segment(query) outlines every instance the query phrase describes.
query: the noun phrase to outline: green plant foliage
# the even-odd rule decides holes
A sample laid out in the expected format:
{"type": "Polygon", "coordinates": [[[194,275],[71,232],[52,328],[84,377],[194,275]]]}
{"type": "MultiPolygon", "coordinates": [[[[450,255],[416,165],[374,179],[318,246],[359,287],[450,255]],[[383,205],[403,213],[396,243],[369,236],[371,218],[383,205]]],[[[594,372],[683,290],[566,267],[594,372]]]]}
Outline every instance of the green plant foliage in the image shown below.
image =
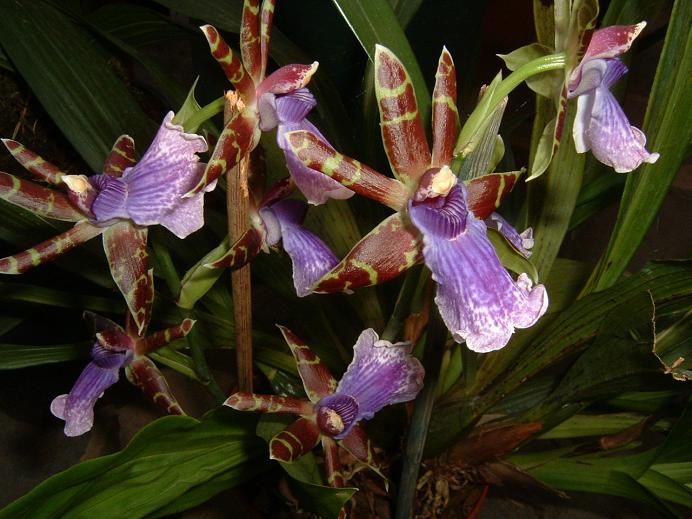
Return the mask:
{"type": "Polygon", "coordinates": [[[133,438],[129,445],[119,453],[83,462],[49,479],[25,496],[0,511],[0,518],[23,517],[47,518],[70,517],[80,518],[95,517],[111,518],[124,517],[140,518],[186,508],[204,501],[223,489],[233,487],[264,469],[263,455],[264,443],[255,437],[248,426],[253,419],[225,409],[208,415],[201,421],[186,417],[168,417],[160,419],[145,428],[133,438]]]}

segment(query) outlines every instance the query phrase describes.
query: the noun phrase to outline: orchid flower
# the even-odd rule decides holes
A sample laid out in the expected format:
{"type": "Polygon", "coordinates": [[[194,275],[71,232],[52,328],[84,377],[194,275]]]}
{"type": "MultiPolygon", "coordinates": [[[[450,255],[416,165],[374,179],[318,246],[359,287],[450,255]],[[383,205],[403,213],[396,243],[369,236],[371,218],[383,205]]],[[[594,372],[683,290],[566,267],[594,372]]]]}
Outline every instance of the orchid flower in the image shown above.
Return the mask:
{"type": "Polygon", "coordinates": [[[610,91],[611,85],[627,72],[627,68],[617,57],[629,49],[633,41],[645,27],[646,21],[635,25],[607,27],[594,32],[582,61],[572,72],[568,86],[568,98],[577,98],[577,112],[573,128],[573,136],[577,152],[582,153],[591,150],[598,161],[614,168],[617,173],[631,172],[643,162],[654,163],[659,159],[659,153],[650,153],[645,149],[646,137],[640,130],[630,124],[618,102],[610,91]]]}
{"type": "Polygon", "coordinates": [[[92,429],[94,418],[93,406],[107,389],[118,381],[120,369],[125,369],[128,380],[142,389],[145,394],[170,414],[185,414],[173,395],[165,379],[154,363],[148,358],[146,354],[188,334],[194,324],[194,320],[186,319],[180,324],[144,337],[140,337],[128,319],[127,331],[108,319],[87,312],[85,316],[92,320],[96,333],[96,340],[91,351],[92,360],[87,365],[68,394],[58,395],[52,402],[50,407],[53,415],[65,421],[65,436],[79,436],[92,429]]]}
{"type": "MultiPolygon", "coordinates": [[[[123,295],[141,333],[149,320],[153,296],[152,273],[148,268],[147,243],[147,226],[161,224],[182,239],[203,226],[203,191],[186,198],[182,196],[199,182],[204,169],[196,154],[207,150],[206,142],[201,136],[185,133],[182,127],[172,123],[173,112],[168,112],[151,145],[137,164],[134,157],[134,140],[125,134],[118,139],[104,165],[103,173],[91,176],[67,174],[14,140],[2,140],[5,145],[19,163],[41,180],[64,189],[59,191],[0,172],[0,196],[9,202],[42,216],[77,223],[70,230],[23,252],[0,259],[0,273],[19,274],[48,261],[101,234],[112,276],[123,295]]],[[[213,189],[215,183],[209,183],[205,190],[213,189]]]]}
{"type": "Polygon", "coordinates": [[[260,251],[281,246],[292,260],[294,287],[299,298],[311,293],[311,289],[316,281],[338,264],[338,259],[325,243],[316,235],[302,226],[308,208],[306,203],[300,200],[284,198],[291,192],[291,182],[279,181],[262,199],[254,216],[251,227],[235,242],[223,256],[214,262],[204,265],[209,268],[225,268],[238,269],[253,259],[260,251]]]}
{"type": "Polygon", "coordinates": [[[236,393],[230,396],[224,403],[236,410],[294,414],[300,417],[271,440],[269,446],[271,458],[286,462],[294,461],[311,450],[321,441],[324,452],[328,483],[335,487],[342,487],[344,483],[336,444],[344,448],[360,461],[381,474],[373,449],[366,434],[359,424],[360,420],[369,420],[384,406],[413,400],[422,387],[425,370],[418,360],[410,355],[412,345],[408,343],[391,343],[380,339],[373,329],[363,331],[355,344],[353,360],[338,383],[327,368],[307,345],[288,329],[279,326],[297,364],[308,400],[282,396],[236,393]]]}
{"type": "MultiPolygon", "coordinates": [[[[548,299],[543,285],[533,287],[531,279],[523,272],[515,282],[504,268],[488,238],[485,219],[491,217],[495,208],[516,182],[520,172],[487,174],[469,181],[467,185],[460,183],[450,168],[458,126],[455,70],[451,55],[444,49],[439,61],[433,98],[433,148],[431,152],[427,143],[411,80],[401,62],[386,48],[377,46],[375,58],[375,78],[383,141],[395,179],[389,178],[354,160],[338,153],[316,135],[302,130],[285,135],[296,156],[309,167],[316,169],[348,186],[356,192],[385,204],[398,212],[386,219],[356,245],[338,265],[315,283],[311,290],[320,293],[332,293],[380,283],[392,278],[424,259],[437,285],[436,302],[443,320],[457,342],[465,341],[470,349],[481,352],[496,350],[506,345],[515,328],[530,328],[547,309],[548,299]]],[[[532,242],[530,231],[520,235],[507,223],[495,216],[492,225],[505,235],[518,251],[527,254],[532,242]]]]}
{"type": "Polygon", "coordinates": [[[241,59],[235,54],[212,25],[201,26],[213,56],[218,61],[237,93],[236,109],[222,133],[202,179],[192,192],[198,192],[206,185],[237,164],[243,156],[249,153],[257,146],[262,131],[277,129],[277,143],[284,152],[288,169],[296,185],[303,193],[309,202],[316,205],[324,203],[329,198],[343,199],[351,197],[354,193],[335,181],[305,166],[297,160],[285,143],[284,135],[288,131],[302,129],[318,133],[317,129],[306,118],[316,103],[312,95],[305,87],[318,67],[317,61],[309,65],[290,64],[265,77],[275,0],[264,0],[260,8],[260,0],[245,0],[242,18],[240,41],[241,59]]]}

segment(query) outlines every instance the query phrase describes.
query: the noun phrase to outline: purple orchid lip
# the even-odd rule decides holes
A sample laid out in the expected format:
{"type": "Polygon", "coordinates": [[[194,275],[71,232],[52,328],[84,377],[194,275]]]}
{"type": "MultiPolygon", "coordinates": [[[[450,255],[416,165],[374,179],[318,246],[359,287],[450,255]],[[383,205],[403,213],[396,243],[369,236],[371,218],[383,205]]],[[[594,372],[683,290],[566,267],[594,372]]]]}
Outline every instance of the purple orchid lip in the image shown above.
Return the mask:
{"type": "Polygon", "coordinates": [[[318,424],[323,432],[337,439],[344,439],[359,421],[371,419],[377,411],[388,405],[404,402],[414,399],[422,387],[424,375],[424,369],[418,360],[411,355],[412,343],[399,343],[393,344],[388,341],[380,340],[376,332],[371,329],[363,330],[354,347],[354,357],[343,376],[334,393],[324,397],[316,404],[318,424]]]}
{"type": "Polygon", "coordinates": [[[294,285],[297,295],[301,297],[309,295],[314,284],[338,263],[338,259],[324,242],[316,235],[302,226],[307,207],[304,202],[294,199],[285,199],[260,209],[260,214],[267,233],[266,238],[267,245],[274,246],[281,241],[284,249],[292,260],[294,285]]]}
{"type": "Polygon", "coordinates": [[[79,436],[89,431],[93,427],[94,415],[93,408],[97,400],[103,395],[104,391],[117,382],[119,378],[119,370],[131,361],[133,352],[129,350],[115,352],[102,347],[99,343],[95,343],[92,349],[92,360],[84,369],[75,383],[69,394],[60,395],[51,402],[51,412],[58,418],[65,420],[65,427],[64,431],[66,436],[79,436]]]}
{"type": "Polygon", "coordinates": [[[419,202],[411,201],[409,208],[410,217],[423,236],[423,253],[425,261],[437,284],[436,302],[443,320],[457,342],[465,341],[470,350],[481,352],[493,351],[505,346],[516,328],[530,327],[546,312],[548,299],[544,286],[540,285],[533,287],[530,279],[523,273],[515,282],[500,262],[496,252],[487,236],[487,228],[484,222],[476,218],[466,207],[466,187],[456,184],[446,197],[439,197],[419,202]]]}
{"type": "Polygon", "coordinates": [[[86,187],[78,189],[81,185],[74,182],[67,184],[80,207],[88,203],[87,211],[94,216],[95,224],[107,226],[118,220],[129,219],[141,226],[162,225],[182,239],[203,226],[203,192],[213,190],[216,182],[210,183],[205,190],[187,198],[183,196],[197,185],[204,172],[204,164],[200,163],[197,153],[207,151],[207,142],[200,135],[185,133],[182,127],[173,123],[173,112],[169,112],[165,117],[152,143],[136,166],[126,168],[121,177],[115,178],[105,174],[90,176],[86,187]]]}

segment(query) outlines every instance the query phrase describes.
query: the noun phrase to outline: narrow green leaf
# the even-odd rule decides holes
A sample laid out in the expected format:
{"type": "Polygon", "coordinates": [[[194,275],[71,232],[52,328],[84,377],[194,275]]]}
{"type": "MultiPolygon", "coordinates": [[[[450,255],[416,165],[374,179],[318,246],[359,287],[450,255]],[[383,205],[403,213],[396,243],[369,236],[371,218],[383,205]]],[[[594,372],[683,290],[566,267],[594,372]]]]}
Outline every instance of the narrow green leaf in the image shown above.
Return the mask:
{"type": "Polygon", "coordinates": [[[24,302],[41,305],[92,310],[96,312],[117,313],[124,311],[125,307],[122,300],[70,292],[38,286],[0,280],[0,301],[9,302],[24,302]]]}
{"type": "Polygon", "coordinates": [[[370,0],[366,2],[355,2],[347,0],[332,0],[346,21],[371,61],[374,61],[375,51],[375,45],[380,44],[388,48],[401,60],[411,77],[418,103],[418,109],[423,121],[427,121],[430,117],[431,105],[431,98],[424,78],[411,47],[396,15],[390,4],[387,0],[370,0]]]}
{"type": "Polygon", "coordinates": [[[112,144],[119,135],[127,133],[133,136],[138,144],[145,145],[156,128],[130,95],[122,81],[111,71],[102,54],[94,47],[95,43],[88,33],[70,20],[67,16],[47,2],[39,0],[18,0],[0,4],[0,44],[50,116],[93,170],[99,172],[112,144]],[[45,55],[45,49],[50,49],[50,60],[45,55]]]}
{"type": "MultiPolygon", "coordinates": [[[[71,517],[78,518],[142,518],[177,502],[189,492],[210,481],[218,483],[218,478],[231,472],[236,477],[225,479],[225,488],[236,485],[264,469],[265,445],[255,437],[253,417],[225,409],[207,415],[202,421],[187,417],[165,417],[154,422],[140,431],[125,449],[115,454],[80,463],[48,479],[26,495],[0,511],[0,518],[30,517],[35,519],[71,517]]],[[[192,505],[198,499],[187,502],[192,505]]]]}
{"type": "MultiPolygon", "coordinates": [[[[599,436],[617,433],[629,427],[636,425],[646,418],[645,416],[626,413],[615,413],[611,414],[579,414],[575,415],[548,431],[539,436],[540,439],[561,439],[574,438],[588,436],[599,436]]],[[[670,428],[670,421],[663,420],[656,423],[651,430],[664,431],[670,428]]]]}
{"type": "Polygon", "coordinates": [[[63,362],[81,358],[88,358],[90,349],[90,343],[68,343],[70,344],[46,345],[32,345],[0,344],[0,370],[5,370],[18,369],[33,366],[63,362]]]}

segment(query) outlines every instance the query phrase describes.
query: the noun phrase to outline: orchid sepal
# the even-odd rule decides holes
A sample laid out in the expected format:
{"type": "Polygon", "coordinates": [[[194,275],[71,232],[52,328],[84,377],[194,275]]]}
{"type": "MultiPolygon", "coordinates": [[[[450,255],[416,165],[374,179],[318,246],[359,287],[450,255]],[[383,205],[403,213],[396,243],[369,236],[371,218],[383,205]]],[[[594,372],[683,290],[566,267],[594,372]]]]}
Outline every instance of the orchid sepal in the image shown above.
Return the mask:
{"type": "Polygon", "coordinates": [[[75,222],[86,219],[86,215],[76,208],[65,193],[45,187],[37,183],[19,178],[0,171],[0,198],[12,204],[23,208],[37,215],[64,221],[75,222]]]}
{"type": "Polygon", "coordinates": [[[0,139],[15,159],[26,169],[40,179],[48,183],[56,185],[60,185],[63,177],[66,173],[56,166],[45,160],[37,154],[30,150],[20,143],[11,139],[0,139]]]}

